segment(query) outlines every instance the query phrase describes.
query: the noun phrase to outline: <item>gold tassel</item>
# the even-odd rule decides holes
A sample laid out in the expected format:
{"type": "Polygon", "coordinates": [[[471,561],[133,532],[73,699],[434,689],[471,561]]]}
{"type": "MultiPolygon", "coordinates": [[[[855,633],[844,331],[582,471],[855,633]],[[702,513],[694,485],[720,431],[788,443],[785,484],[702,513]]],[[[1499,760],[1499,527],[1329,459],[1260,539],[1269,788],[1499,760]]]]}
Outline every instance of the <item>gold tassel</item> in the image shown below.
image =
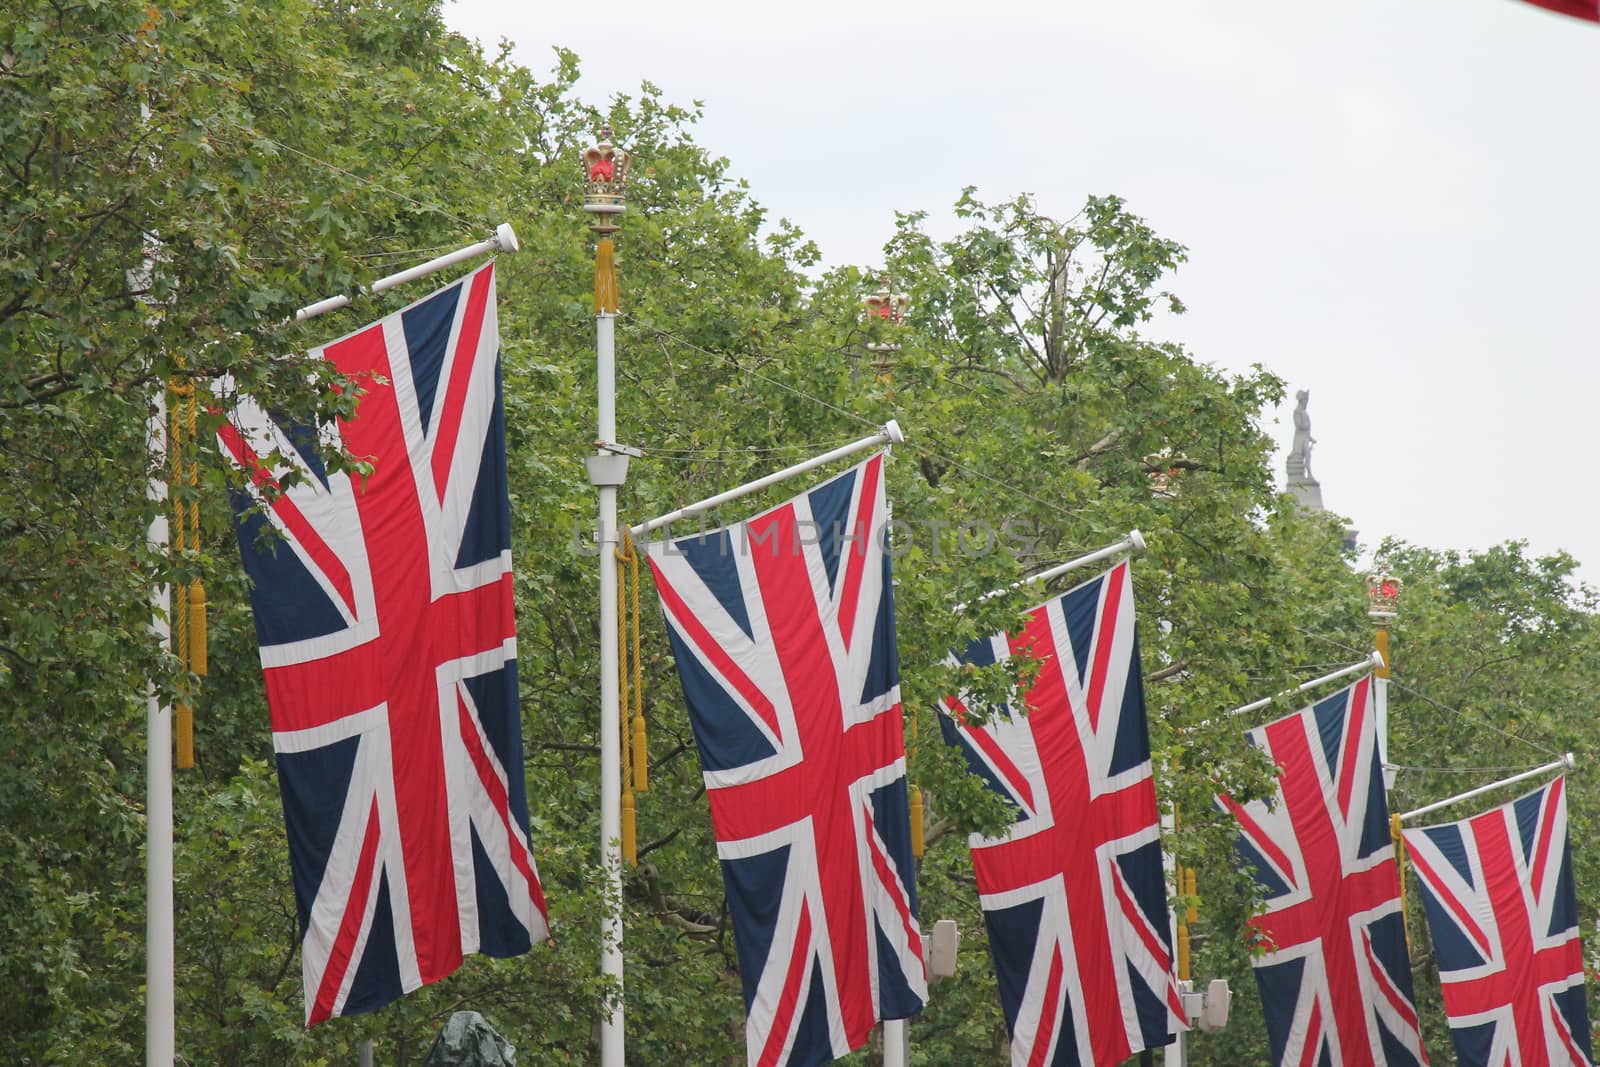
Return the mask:
{"type": "Polygon", "coordinates": [[[193,711],[187,703],[179,703],[176,707],[176,767],[180,769],[191,769],[195,766],[194,753],[193,711]]]}
{"type": "Polygon", "coordinates": [[[194,675],[204,677],[208,672],[208,649],[205,589],[202,580],[196,579],[188,588],[189,632],[189,669],[194,675]]]}
{"type": "MultiPolygon", "coordinates": [[[[198,395],[193,383],[169,380],[170,412],[168,449],[171,465],[169,488],[174,510],[171,549],[179,558],[198,551],[200,544],[200,522],[198,500],[198,464],[193,455],[193,443],[197,438],[198,395]],[[187,486],[188,500],[180,491],[187,486]]],[[[207,673],[207,637],[204,584],[198,580],[174,588],[174,606],[172,612],[174,654],[185,670],[201,677],[207,673]]],[[[176,732],[175,767],[183,771],[194,767],[194,717],[186,678],[175,710],[176,732]]]]}
{"type": "Polygon", "coordinates": [[[1177,934],[1177,976],[1179,980],[1186,981],[1190,980],[1191,975],[1190,944],[1190,933],[1187,923],[1179,923],[1177,934]]]}
{"type": "Polygon", "coordinates": [[[1407,914],[1406,885],[1406,862],[1407,854],[1402,829],[1400,813],[1391,814],[1390,827],[1396,854],[1400,909],[1404,934],[1408,953],[1412,949],[1409,931],[1409,918],[1407,914]]]}
{"type": "Polygon", "coordinates": [[[909,814],[911,837],[911,850],[914,858],[921,859],[925,852],[924,807],[922,792],[917,784],[911,784],[909,792],[909,814]]]}
{"type": "Polygon", "coordinates": [[[635,798],[631,791],[625,791],[622,798],[622,832],[621,849],[624,860],[631,866],[637,866],[637,838],[635,798]]]}
{"type": "Polygon", "coordinates": [[[618,584],[618,636],[620,703],[624,747],[629,752],[623,763],[623,776],[637,793],[647,792],[649,787],[649,769],[646,726],[642,701],[642,666],[639,599],[639,558],[630,533],[624,529],[622,545],[615,553],[623,572],[618,584]]]}
{"type": "Polygon", "coordinates": [[[602,238],[596,245],[594,309],[596,313],[615,313],[618,309],[618,293],[614,262],[614,246],[610,238],[602,238]]]}
{"type": "Polygon", "coordinates": [[[1198,919],[1198,909],[1196,901],[1197,891],[1196,871],[1192,868],[1183,868],[1184,892],[1190,899],[1186,909],[1186,923],[1195,923],[1198,919]]]}

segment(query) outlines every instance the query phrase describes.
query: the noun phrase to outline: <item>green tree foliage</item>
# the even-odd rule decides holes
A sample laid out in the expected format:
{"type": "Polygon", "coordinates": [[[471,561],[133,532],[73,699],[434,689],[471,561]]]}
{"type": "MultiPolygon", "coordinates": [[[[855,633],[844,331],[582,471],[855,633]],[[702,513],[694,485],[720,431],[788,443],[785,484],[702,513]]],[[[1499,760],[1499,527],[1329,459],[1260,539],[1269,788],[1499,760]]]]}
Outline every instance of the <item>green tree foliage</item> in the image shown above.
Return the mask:
{"type": "MultiPolygon", "coordinates": [[[[446,31],[432,0],[384,2],[181,0],[150,8],[17,0],[0,42],[0,747],[11,763],[0,795],[0,1055],[13,1062],[137,1062],[142,1041],[143,687],[197,693],[200,767],[177,783],[179,1048],[192,1063],[346,1063],[369,1036],[385,1061],[417,1063],[444,1017],[464,1005],[484,1012],[533,1063],[589,1062],[599,1008],[598,747],[592,499],[581,461],[593,440],[592,278],[576,156],[604,121],[636,155],[620,242],[619,423],[622,440],[646,448],[621,496],[624,519],[641,520],[899,420],[910,435],[888,466],[896,523],[896,597],[913,776],[929,794],[929,849],[920,871],[924,923],[955,916],[965,930],[961,969],[910,1028],[916,1063],[1009,1062],[964,837],[1000,826],[1004,813],[938,737],[935,701],[962,687],[979,713],[1015,693],[1009,672],[947,666],[948,651],[1015,624],[1046,589],[979,600],[1024,575],[1142,529],[1152,549],[1134,568],[1160,790],[1183,817],[1170,846],[1200,877],[1195,975],[1229,977],[1240,997],[1227,1034],[1196,1039],[1194,1063],[1265,1060],[1242,926],[1254,903],[1211,794],[1260,795],[1270,778],[1222,711],[1361,654],[1371,634],[1337,522],[1298,511],[1275,492],[1263,419],[1283,388],[1265,369],[1232,376],[1142,332],[1157,309],[1182,310],[1166,287],[1186,254],[1114,197],[1091,197],[1072,219],[1050,219],[1026,196],[989,204],[967,189],[955,204],[961,232],[936,241],[917,214],[902,217],[880,263],[820,272],[815,249],[790,222],[769,219],[727,163],[694,141],[697,109],[672,105],[650,84],[599,109],[578,99],[571,53],[541,77],[446,31]],[[367,299],[308,328],[283,325],[294,308],[479,236],[503,219],[514,223],[525,249],[500,263],[502,341],[516,554],[520,669],[535,849],[553,912],[554,942],[509,962],[470,958],[460,973],[376,1013],[303,1030],[293,901],[244,580],[233,560],[224,468],[208,451],[202,462],[203,548],[173,561],[146,551],[146,421],[154,389],[169,378],[252,392],[300,419],[328,418],[350,403],[350,390],[293,354],[416,297],[416,290],[367,299]],[[211,600],[211,677],[188,678],[148,634],[150,587],[203,573],[211,600]],[[882,271],[912,299],[906,324],[863,323],[860,299],[882,271]]],[[[1584,748],[1588,728],[1572,720],[1592,671],[1593,603],[1570,583],[1570,560],[1530,560],[1517,546],[1466,558],[1392,545],[1387,558],[1408,582],[1400,648],[1395,748],[1405,762],[1466,768],[1508,757],[1433,703],[1468,711],[1545,748],[1584,748]]],[[[640,866],[626,875],[629,1044],[636,1062],[742,1063],[744,1051],[737,965],[693,740],[645,578],[645,706],[652,732],[650,792],[639,797],[640,866]]],[[[708,518],[727,522],[796,491],[792,483],[708,518]]],[[[1433,797],[1444,785],[1418,771],[1397,796],[1433,797]]],[[[1593,815],[1574,787],[1574,826],[1593,815]]]]}

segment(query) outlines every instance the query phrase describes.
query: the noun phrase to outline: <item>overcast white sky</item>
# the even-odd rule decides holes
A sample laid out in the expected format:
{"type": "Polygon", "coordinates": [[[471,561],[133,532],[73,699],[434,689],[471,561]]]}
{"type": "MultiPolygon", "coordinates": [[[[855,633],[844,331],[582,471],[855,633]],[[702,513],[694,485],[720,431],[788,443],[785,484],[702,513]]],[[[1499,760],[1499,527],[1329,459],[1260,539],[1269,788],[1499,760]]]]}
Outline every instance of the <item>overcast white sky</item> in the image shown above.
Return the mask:
{"type": "Polygon", "coordinates": [[[1260,361],[1291,384],[1275,433],[1288,443],[1293,388],[1310,388],[1317,475],[1329,508],[1350,517],[1369,546],[1388,533],[1435,547],[1479,547],[1523,537],[1539,552],[1564,548],[1586,562],[1584,577],[1600,584],[1600,516],[1590,470],[1597,431],[1596,241],[1600,236],[1600,28],[1511,0],[1355,0],[1315,8],[1272,0],[1059,0],[1055,3],[813,2],[769,6],[715,1],[551,5],[455,0],[444,9],[453,27],[488,41],[511,38],[521,63],[546,72],[554,44],[575,49],[584,63],[580,92],[598,103],[649,78],[674,102],[704,101],[699,142],[729,160],[773,216],[789,217],[819,244],[828,263],[878,264],[896,211],[929,210],[936,235],[954,232],[948,208],[966,183],[991,200],[1030,191],[1048,213],[1070,216],[1089,193],[1119,193],[1160,232],[1189,246],[1191,258],[1172,283],[1191,311],[1158,327],[1201,359],[1235,371],[1260,361]]]}

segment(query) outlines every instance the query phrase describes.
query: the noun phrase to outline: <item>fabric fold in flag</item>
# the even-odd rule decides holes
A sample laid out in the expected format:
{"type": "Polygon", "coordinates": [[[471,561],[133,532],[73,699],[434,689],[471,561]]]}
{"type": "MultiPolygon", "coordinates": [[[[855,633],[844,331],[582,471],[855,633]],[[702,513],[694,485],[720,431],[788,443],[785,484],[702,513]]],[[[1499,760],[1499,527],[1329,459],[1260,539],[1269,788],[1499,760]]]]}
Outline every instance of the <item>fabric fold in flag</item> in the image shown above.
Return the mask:
{"type": "Polygon", "coordinates": [[[1328,1064],[1343,1067],[1402,1067],[1427,1063],[1417,1019],[1395,855],[1381,774],[1370,676],[1307,708],[1246,733],[1280,769],[1273,799],[1242,804],[1224,795],[1217,802],[1239,822],[1238,852],[1253,867],[1266,909],[1249,922],[1267,950],[1252,960],[1275,1065],[1328,1064]]]}
{"type": "Polygon", "coordinates": [[[1507,1063],[1585,1065],[1593,1063],[1566,806],[1565,777],[1558,777],[1551,784],[1484,814],[1456,822],[1404,831],[1405,842],[1422,896],[1438,964],[1445,1007],[1459,1064],[1463,1067],[1489,1067],[1507,1063]]]}
{"type": "Polygon", "coordinates": [[[646,546],[698,749],[733,927],[745,1000],[748,1060],[753,1066],[824,1064],[864,1045],[878,1020],[904,1018],[922,1010],[927,995],[910,838],[892,580],[886,537],[885,457],[881,453],[828,482],[735,526],[646,546]]]}
{"type": "Polygon", "coordinates": [[[510,533],[494,276],[492,263],[409,307],[313,351],[361,387],[353,417],[332,428],[347,451],[372,463],[371,474],[356,478],[323,469],[313,429],[282,424],[246,398],[218,433],[221,450],[245,475],[246,488],[236,495],[236,527],[251,596],[269,707],[299,915],[307,1024],[373,1009],[456,970],[465,953],[514,956],[549,935],[544,898],[530,845],[517,683],[510,533]],[[281,457],[300,477],[283,489],[285,470],[268,467],[268,456],[281,457]]]}
{"type": "Polygon", "coordinates": [[[969,844],[1011,1041],[1012,1063],[1018,1067],[1121,1064],[1138,1051],[1165,1045],[1186,1025],[1177,989],[1129,564],[1125,562],[1033,610],[1021,632],[974,642],[961,659],[982,666],[1027,657],[1040,663],[1022,708],[1010,708],[982,723],[972,720],[961,696],[945,698],[940,721],[946,741],[961,749],[971,769],[1016,809],[1017,819],[1001,837],[971,836],[969,844]]]}

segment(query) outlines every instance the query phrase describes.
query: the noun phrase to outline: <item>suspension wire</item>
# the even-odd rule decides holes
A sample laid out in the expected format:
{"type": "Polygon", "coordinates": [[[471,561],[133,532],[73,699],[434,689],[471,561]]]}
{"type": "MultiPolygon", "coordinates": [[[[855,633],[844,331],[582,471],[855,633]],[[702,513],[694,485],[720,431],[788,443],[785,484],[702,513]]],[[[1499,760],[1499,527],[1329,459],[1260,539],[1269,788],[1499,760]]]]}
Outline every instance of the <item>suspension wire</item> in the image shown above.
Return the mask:
{"type": "MultiPolygon", "coordinates": [[[[388,194],[423,211],[436,213],[450,219],[472,231],[481,226],[435,203],[426,203],[374,180],[355,173],[316,156],[302,149],[287,144],[244,124],[228,120],[228,125],[251,137],[357,182],[371,189],[388,194]]],[[[242,147],[214,133],[212,137],[236,149],[242,147]]]]}
{"type": "MultiPolygon", "coordinates": [[[[956,460],[922,444],[908,442],[901,448],[907,448],[1007,491],[1019,498],[1025,499],[1057,513],[1065,511],[1056,503],[1050,502],[1023,489],[956,460]]],[[[775,386],[861,424],[878,430],[879,424],[857,413],[846,409],[797,387],[747,367],[741,366],[736,368],[740,373],[775,386]]],[[[619,316],[628,319],[657,336],[714,359],[731,362],[731,356],[714,352],[626,312],[622,312],[619,316]]]]}
{"type": "MultiPolygon", "coordinates": [[[[1537,742],[1513,733],[1474,713],[1468,713],[1445,704],[1391,676],[1389,682],[1395,688],[1419,699],[1439,710],[1446,712],[1471,725],[1483,727],[1506,738],[1522,744],[1546,756],[1558,757],[1562,754],[1546,742],[1537,742]]],[[[1298,631],[1306,636],[1355,653],[1361,651],[1335,639],[1297,627],[1298,631]]]]}
{"type": "Polygon", "coordinates": [[[1529,770],[1527,765],[1467,766],[1456,767],[1448,766],[1426,766],[1399,764],[1388,764],[1387,766],[1393,769],[1411,772],[1430,773],[1512,773],[1529,770]]]}

